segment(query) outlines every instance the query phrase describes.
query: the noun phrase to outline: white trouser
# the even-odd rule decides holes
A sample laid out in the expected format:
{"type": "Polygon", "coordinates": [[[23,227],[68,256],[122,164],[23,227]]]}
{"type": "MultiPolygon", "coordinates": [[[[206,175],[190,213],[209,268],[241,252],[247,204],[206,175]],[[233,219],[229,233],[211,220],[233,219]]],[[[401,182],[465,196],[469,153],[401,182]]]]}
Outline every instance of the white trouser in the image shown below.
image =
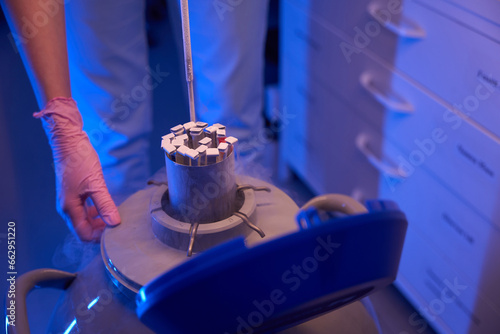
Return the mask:
{"type": "MultiPolygon", "coordinates": [[[[210,124],[219,122],[227,126],[227,133],[244,140],[249,139],[262,129],[263,123],[262,114],[264,94],[264,52],[267,27],[267,16],[269,0],[191,0],[189,4],[191,37],[195,83],[196,112],[199,119],[210,124]]],[[[182,43],[179,9],[179,0],[168,0],[170,17],[174,24],[174,32],[180,48],[182,43]]]]}
{"type": "Polygon", "coordinates": [[[248,139],[255,135],[263,126],[262,114],[264,94],[264,52],[267,21],[268,0],[239,0],[211,1],[200,0],[193,1],[190,7],[190,15],[193,23],[191,30],[198,114],[201,119],[208,123],[220,122],[228,127],[228,133],[242,139],[248,139]]]}

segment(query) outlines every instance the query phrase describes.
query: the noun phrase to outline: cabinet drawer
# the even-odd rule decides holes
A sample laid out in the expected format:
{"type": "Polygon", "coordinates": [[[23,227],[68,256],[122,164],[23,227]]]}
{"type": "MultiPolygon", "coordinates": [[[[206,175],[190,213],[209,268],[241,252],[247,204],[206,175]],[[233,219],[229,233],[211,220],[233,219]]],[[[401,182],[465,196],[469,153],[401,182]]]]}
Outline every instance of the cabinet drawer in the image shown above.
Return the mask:
{"type": "Polygon", "coordinates": [[[467,202],[471,204],[487,219],[500,229],[500,192],[500,142],[495,138],[487,135],[458,115],[453,113],[425,93],[395,74],[392,81],[393,88],[412,105],[414,110],[411,114],[399,115],[386,109],[383,132],[388,139],[397,146],[401,148],[401,154],[394,158],[399,167],[411,178],[416,171],[421,168],[428,171],[438,177],[450,189],[467,202]]]}
{"type": "MultiPolygon", "coordinates": [[[[342,43],[342,39],[328,30],[292,5],[284,7],[285,25],[282,31],[283,35],[282,54],[294,62],[303,72],[307,72],[316,81],[330,91],[341,97],[363,112],[365,118],[377,128],[383,127],[384,109],[360,84],[360,79],[363,73],[368,72],[372,78],[376,78],[376,82],[370,83],[376,85],[379,91],[387,96],[395,94],[390,91],[392,72],[383,66],[373,61],[369,62],[367,57],[362,54],[357,54],[348,62],[338,45],[342,43]]],[[[400,101],[392,95],[392,104],[397,106],[400,101]]],[[[307,84],[307,79],[304,75],[304,83],[307,84]]]]}
{"type": "MultiPolygon", "coordinates": [[[[404,13],[405,19],[417,23],[425,32],[425,37],[420,39],[400,38],[392,41],[386,40],[384,36],[393,34],[383,29],[380,34],[370,40],[366,48],[358,50],[371,49],[372,55],[383,56],[384,64],[372,63],[373,77],[377,79],[378,90],[390,96],[391,92],[390,86],[393,67],[398,69],[440,98],[457,108],[462,114],[500,137],[500,68],[496,55],[500,54],[500,44],[493,41],[439,15],[413,1],[406,1],[404,13]]],[[[346,96],[350,96],[360,77],[360,72],[371,69],[365,64],[365,58],[363,51],[347,53],[344,47],[346,42],[334,32],[326,22],[319,22],[294,6],[288,5],[283,8],[284,19],[282,52],[306,68],[322,82],[346,96]]],[[[391,106],[402,107],[400,101],[395,97],[388,100],[391,106]]],[[[361,26],[367,22],[359,22],[361,26]]],[[[356,35],[351,34],[350,40],[356,35]]]]}
{"type": "MultiPolygon", "coordinates": [[[[354,68],[352,62],[362,54],[361,48],[349,46],[354,43],[352,38],[333,25],[333,22],[317,16],[311,16],[311,11],[294,5],[292,1],[285,1],[282,9],[281,52],[284,56],[293,59],[307,67],[310,71],[320,74],[323,81],[336,83],[337,76],[341,73],[347,73],[354,68]],[[343,36],[351,41],[342,39],[339,35],[343,36]]],[[[378,43],[369,43],[368,46],[377,49],[378,53],[385,54],[392,64],[396,52],[397,38],[385,30],[381,30],[380,36],[377,37],[378,43]]],[[[361,16],[355,11],[349,11],[350,15],[345,15],[345,12],[338,12],[344,17],[361,16]]],[[[362,9],[363,18],[367,15],[366,10],[362,9]]],[[[326,6],[331,2],[323,1],[322,5],[326,6]]],[[[354,6],[358,6],[356,2],[349,2],[354,6]]],[[[356,19],[348,25],[353,24],[353,29],[356,19]]]]}
{"type": "MultiPolygon", "coordinates": [[[[479,216],[475,210],[456,197],[434,178],[422,170],[420,170],[400,184],[386,177],[380,177],[379,194],[381,198],[394,200],[406,214],[413,232],[420,235],[450,263],[465,278],[481,290],[500,306],[500,290],[489,285],[486,281],[495,282],[500,280],[500,229],[479,216]]],[[[390,147],[384,154],[391,156],[398,154],[390,147]]]]}
{"type": "Polygon", "coordinates": [[[340,37],[332,33],[315,21],[309,18],[292,5],[284,8],[288,23],[283,30],[283,50],[282,54],[296,62],[297,66],[306,71],[327,89],[342,97],[363,114],[365,118],[377,128],[383,129],[386,111],[397,115],[410,113],[414,109],[413,105],[397,92],[397,87],[392,83],[395,73],[385,66],[362,53],[356,54],[348,62],[339,46],[343,41],[340,37]]]}
{"type": "MultiPolygon", "coordinates": [[[[493,305],[490,300],[485,299],[485,294],[480,293],[475,286],[452,267],[447,259],[433,249],[434,248],[410,228],[407,233],[396,284],[406,296],[438,331],[443,333],[470,334],[496,333],[500,332],[499,312],[498,305],[493,305]]],[[[410,318],[416,326],[423,326],[415,321],[418,317],[410,318]]],[[[417,331],[421,327],[415,327],[417,331]]]]}
{"type": "Polygon", "coordinates": [[[444,100],[458,109],[465,115],[496,135],[500,137],[500,65],[498,56],[500,52],[500,44],[483,35],[477,33],[460,24],[442,16],[414,1],[406,1],[404,13],[418,23],[426,32],[425,38],[416,41],[406,40],[401,40],[398,49],[395,66],[404,72],[444,100]]]}
{"type": "MultiPolygon", "coordinates": [[[[392,64],[396,53],[399,39],[413,38],[424,32],[416,23],[401,19],[401,14],[404,8],[402,0],[362,0],[358,1],[340,0],[333,1],[311,0],[288,0],[288,4],[293,4],[301,12],[312,18],[324,28],[340,36],[344,39],[341,44],[329,44],[331,48],[336,48],[342,51],[347,62],[354,58],[361,52],[365,50],[370,50],[392,64]]],[[[316,36],[318,27],[312,24],[308,28],[305,36],[301,28],[294,30],[297,35],[304,37],[309,35],[316,36]]]]}
{"type": "MultiPolygon", "coordinates": [[[[436,8],[441,11],[445,11],[450,7],[446,7],[446,3],[471,14],[490,24],[500,27],[500,2],[497,0],[477,0],[473,1],[465,0],[443,0],[439,1],[433,0],[421,0],[423,3],[436,8]]],[[[473,24],[473,23],[470,17],[469,20],[462,21],[467,24],[473,24]]],[[[492,34],[492,37],[500,38],[498,35],[492,34]]],[[[492,31],[483,31],[487,33],[492,31]]],[[[455,18],[454,14],[453,18],[455,18]]]]}
{"type": "Polygon", "coordinates": [[[358,193],[357,197],[368,198],[377,198],[378,171],[368,162],[366,158],[356,146],[356,139],[361,134],[371,138],[370,149],[377,156],[380,152],[381,138],[374,128],[357,115],[352,109],[339,98],[325,90],[320,84],[312,80],[306,80],[306,73],[302,67],[298,66],[289,59],[283,59],[282,68],[283,106],[293,118],[288,126],[284,128],[283,136],[285,156],[288,162],[299,175],[306,180],[316,193],[323,193],[330,192],[347,194],[358,193]]]}

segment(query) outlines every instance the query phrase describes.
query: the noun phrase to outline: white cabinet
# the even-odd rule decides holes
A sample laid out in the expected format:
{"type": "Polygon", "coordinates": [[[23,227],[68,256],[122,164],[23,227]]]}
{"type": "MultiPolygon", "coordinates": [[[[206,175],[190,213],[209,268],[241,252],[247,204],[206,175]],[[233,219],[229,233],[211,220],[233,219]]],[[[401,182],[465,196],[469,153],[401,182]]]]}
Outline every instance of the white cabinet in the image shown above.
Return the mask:
{"type": "Polygon", "coordinates": [[[307,82],[302,67],[288,59],[282,59],[288,69],[283,86],[284,99],[286,103],[287,113],[292,116],[290,124],[285,128],[283,142],[287,144],[282,147],[291,167],[304,178],[311,188],[317,193],[331,192],[333,188],[338,193],[352,194],[353,192],[362,193],[366,197],[372,198],[377,196],[378,174],[365,157],[356,147],[356,140],[360,135],[371,139],[371,148],[378,156],[381,148],[381,138],[379,134],[341,99],[337,96],[328,92],[319,84],[313,81],[307,82]],[[356,165],[358,173],[357,178],[345,177],[352,174],[352,164],[356,165]],[[346,123],[353,125],[347,127],[346,123]]]}
{"type": "Polygon", "coordinates": [[[409,1],[390,0],[358,1],[287,0],[282,2],[281,50],[282,104],[294,118],[284,127],[282,146],[284,160],[316,193],[339,192],[366,199],[375,197],[391,199],[398,203],[409,219],[408,239],[404,249],[397,285],[434,328],[443,333],[500,333],[500,232],[500,44],[495,38],[500,19],[492,14],[500,9],[498,0],[484,0],[473,3],[461,0],[409,1]]]}

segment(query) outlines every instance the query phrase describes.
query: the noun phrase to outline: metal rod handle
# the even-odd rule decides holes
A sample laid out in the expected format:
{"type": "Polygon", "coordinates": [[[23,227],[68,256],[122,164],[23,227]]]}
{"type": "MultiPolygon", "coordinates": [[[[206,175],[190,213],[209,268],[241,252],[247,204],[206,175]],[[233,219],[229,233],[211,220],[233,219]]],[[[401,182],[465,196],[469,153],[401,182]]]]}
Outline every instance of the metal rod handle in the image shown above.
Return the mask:
{"type": "Polygon", "coordinates": [[[196,122],[196,117],[194,101],[194,87],[193,82],[194,78],[192,57],[191,46],[190,31],[189,18],[189,11],[188,0],[181,0],[181,15],[183,38],[183,44],[185,63],[186,78],[188,89],[189,106],[190,116],[190,121],[196,122]]]}

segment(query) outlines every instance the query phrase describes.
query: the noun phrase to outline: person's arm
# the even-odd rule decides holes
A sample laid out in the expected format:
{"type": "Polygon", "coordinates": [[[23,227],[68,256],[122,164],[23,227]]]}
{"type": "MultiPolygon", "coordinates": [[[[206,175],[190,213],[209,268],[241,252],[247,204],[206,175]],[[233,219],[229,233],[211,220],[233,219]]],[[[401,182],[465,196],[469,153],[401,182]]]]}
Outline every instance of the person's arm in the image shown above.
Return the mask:
{"type": "Polygon", "coordinates": [[[82,241],[98,240],[106,224],[112,226],[120,223],[119,213],[107,189],[98,156],[91,144],[87,135],[83,130],[83,121],[75,101],[71,97],[65,27],[64,6],[55,1],[52,3],[60,8],[52,8],[52,14],[41,24],[36,24],[32,21],[44,11],[38,0],[0,0],[12,31],[16,35],[20,36],[21,43],[20,52],[42,111],[34,113],[34,117],[41,119],[53,153],[56,176],[57,208],[69,227],[82,241]],[[27,31],[30,22],[32,27],[36,26],[36,30],[27,31]],[[89,197],[95,206],[86,205],[89,197]]]}
{"type": "Polygon", "coordinates": [[[64,5],[57,1],[52,1],[49,15],[46,10],[40,6],[41,1],[35,0],[0,0],[14,36],[19,36],[18,40],[20,46],[19,50],[32,84],[39,105],[41,109],[54,97],[71,97],[66,41],[64,5]]]}

